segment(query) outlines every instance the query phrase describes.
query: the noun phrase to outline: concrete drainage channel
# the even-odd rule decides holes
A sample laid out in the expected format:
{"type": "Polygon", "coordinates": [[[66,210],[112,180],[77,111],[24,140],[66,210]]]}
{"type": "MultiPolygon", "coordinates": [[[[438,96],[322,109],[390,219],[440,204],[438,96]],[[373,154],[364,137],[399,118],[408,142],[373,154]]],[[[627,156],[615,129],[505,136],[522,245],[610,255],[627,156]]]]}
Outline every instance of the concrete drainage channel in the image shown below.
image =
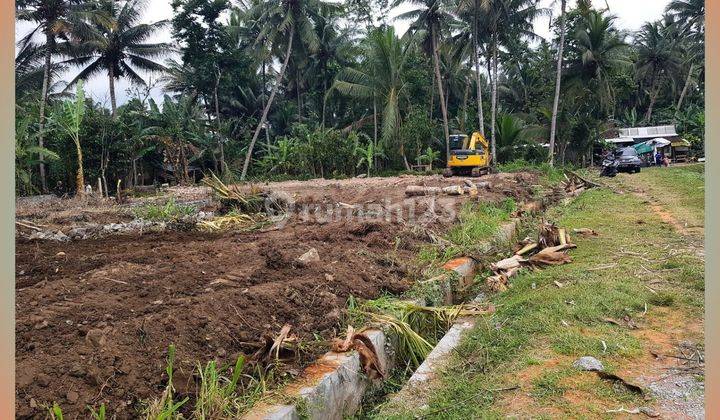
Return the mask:
{"type": "MultiPolygon", "coordinates": [[[[298,379],[286,386],[279,392],[285,400],[294,402],[285,404],[258,403],[252,410],[244,415],[244,419],[287,420],[303,418],[320,419],[340,419],[355,414],[360,407],[364,395],[375,387],[379,386],[381,380],[372,381],[363,373],[359,354],[355,351],[340,353],[329,351],[305,369],[298,379]]],[[[463,334],[475,325],[477,317],[464,317],[457,320],[440,340],[409,379],[406,385],[393,398],[408,402],[419,407],[427,403],[428,396],[435,383],[436,373],[446,366],[450,355],[460,342],[463,334]]],[[[368,329],[363,332],[373,342],[379,362],[385,371],[389,372],[395,363],[392,343],[381,329],[368,329]]],[[[476,261],[468,257],[462,257],[448,261],[444,266],[450,275],[453,271],[460,279],[460,284],[471,283],[477,271],[476,261]]],[[[502,243],[509,243],[515,238],[520,219],[513,219],[500,228],[493,240],[502,243]]],[[[485,297],[481,294],[473,301],[484,301],[485,297]]],[[[445,298],[452,300],[451,294],[445,298]]]]}

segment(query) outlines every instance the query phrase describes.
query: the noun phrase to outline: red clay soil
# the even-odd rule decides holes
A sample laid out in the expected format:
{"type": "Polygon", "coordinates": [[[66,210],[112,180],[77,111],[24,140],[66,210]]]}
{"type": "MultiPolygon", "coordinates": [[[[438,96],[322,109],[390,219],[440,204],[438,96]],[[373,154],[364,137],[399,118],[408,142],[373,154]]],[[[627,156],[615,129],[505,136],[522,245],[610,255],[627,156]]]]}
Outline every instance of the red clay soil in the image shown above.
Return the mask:
{"type": "MultiPolygon", "coordinates": [[[[197,232],[170,232],[139,235],[116,235],[103,238],[65,243],[16,240],[16,410],[18,418],[45,417],[45,405],[59,402],[67,418],[88,418],[87,406],[97,407],[103,402],[117,418],[137,418],[144,400],[160,396],[166,380],[164,372],[168,345],[176,345],[175,384],[180,397],[195,393],[192,375],[198,364],[213,360],[232,364],[239,353],[250,354],[265,333],[274,337],[285,323],[292,325],[292,333],[309,342],[316,336],[328,339],[342,332],[341,316],[348,297],[375,298],[384,293],[398,294],[409,288],[411,268],[403,265],[411,261],[427,236],[403,222],[358,220],[309,223],[294,221],[279,229],[248,233],[205,234],[197,232]],[[321,261],[302,264],[295,259],[313,247],[317,249],[321,261]]],[[[498,178],[504,192],[487,192],[482,199],[496,201],[512,190],[512,194],[526,194],[527,189],[507,180],[498,178]]],[[[372,199],[369,192],[355,191],[359,194],[337,194],[354,204],[372,199]]],[[[298,201],[320,202],[333,196],[332,186],[323,195],[303,194],[298,201]]],[[[381,187],[374,192],[375,200],[386,195],[387,190],[381,187]]],[[[325,349],[320,348],[297,362],[301,364],[325,349]]],[[[392,192],[393,199],[403,202],[402,195],[392,192]]]]}

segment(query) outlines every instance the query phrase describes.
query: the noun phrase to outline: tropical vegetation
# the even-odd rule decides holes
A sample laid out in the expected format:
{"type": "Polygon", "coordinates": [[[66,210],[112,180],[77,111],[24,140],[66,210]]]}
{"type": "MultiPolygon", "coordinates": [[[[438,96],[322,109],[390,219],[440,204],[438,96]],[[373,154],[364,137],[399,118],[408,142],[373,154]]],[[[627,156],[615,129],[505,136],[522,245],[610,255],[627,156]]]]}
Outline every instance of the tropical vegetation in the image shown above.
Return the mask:
{"type": "Polygon", "coordinates": [[[19,194],[50,192],[74,194],[83,190],[78,182],[103,185],[104,191],[113,191],[119,179],[124,187],[160,183],[193,183],[211,170],[226,180],[261,178],[343,177],[409,170],[416,164],[441,164],[448,151],[448,134],[481,131],[490,140],[493,164],[523,160],[556,164],[590,164],[602,141],[617,126],[673,124],[701,152],[704,139],[704,3],[700,0],[670,0],[662,19],[645,23],[635,33],[622,30],[611,10],[593,7],[589,0],[561,1],[559,15],[543,7],[538,0],[418,0],[327,2],[320,0],[172,1],[173,15],[170,21],[145,22],[146,0],[17,0],[15,16],[23,29],[16,50],[16,187],[19,194]],[[75,86],[100,75],[107,79],[109,106],[75,86]],[[539,18],[550,17],[552,36],[545,40],[533,31],[539,18]],[[119,79],[133,84],[126,92],[116,92],[119,79]],[[410,26],[403,34],[397,31],[401,24],[410,26]],[[157,41],[169,33],[173,40],[157,41]]]}

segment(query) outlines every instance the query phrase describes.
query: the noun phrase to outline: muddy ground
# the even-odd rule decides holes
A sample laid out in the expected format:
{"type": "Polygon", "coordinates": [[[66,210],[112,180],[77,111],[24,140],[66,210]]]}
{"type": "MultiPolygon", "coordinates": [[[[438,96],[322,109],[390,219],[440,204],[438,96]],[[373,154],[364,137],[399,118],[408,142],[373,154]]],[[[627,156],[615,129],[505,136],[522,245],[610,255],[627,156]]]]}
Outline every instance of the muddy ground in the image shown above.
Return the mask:
{"type": "MultiPolygon", "coordinates": [[[[509,196],[522,200],[529,197],[535,174],[496,174],[473,180],[489,182],[477,197],[453,196],[406,198],[404,192],[406,185],[448,186],[462,184],[463,179],[434,176],[280,182],[260,185],[263,189],[286,192],[294,204],[291,218],[254,232],[201,233],[196,231],[114,235],[67,242],[29,240],[20,227],[16,242],[16,409],[18,417],[43,416],[45,403],[59,402],[67,418],[87,417],[86,407],[104,404],[120,418],[136,417],[143,401],[160,395],[164,386],[167,348],[171,343],[177,347],[175,382],[179,396],[194,394],[195,384],[192,375],[198,364],[213,360],[232,364],[239,354],[252,354],[264,336],[275,336],[284,324],[291,324],[292,330],[306,345],[307,351],[294,363],[297,368],[328,348],[322,342],[342,333],[342,319],[347,297],[374,298],[385,293],[400,294],[409,287],[418,270],[410,265],[420,247],[431,240],[428,231],[440,233],[449,227],[464,201],[497,202],[509,196]],[[296,259],[314,247],[320,260],[303,264],[296,259]]],[[[17,219],[64,230],[90,223],[104,223],[132,218],[126,207],[157,198],[134,199],[125,207],[101,203],[76,203],[54,200],[38,203],[19,201],[17,219]]],[[[170,189],[161,198],[173,195],[179,201],[209,200],[209,190],[199,187],[170,189]]]]}

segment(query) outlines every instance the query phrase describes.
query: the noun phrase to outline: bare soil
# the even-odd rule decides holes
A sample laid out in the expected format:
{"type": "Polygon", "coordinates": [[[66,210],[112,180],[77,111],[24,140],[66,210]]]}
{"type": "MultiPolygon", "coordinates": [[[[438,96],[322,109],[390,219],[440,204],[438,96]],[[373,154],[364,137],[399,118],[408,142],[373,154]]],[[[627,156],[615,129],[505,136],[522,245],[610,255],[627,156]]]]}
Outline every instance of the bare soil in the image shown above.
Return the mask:
{"type": "MultiPolygon", "coordinates": [[[[232,364],[239,354],[252,354],[264,336],[275,336],[284,324],[291,324],[293,333],[307,344],[307,351],[294,363],[297,368],[328,348],[323,343],[341,332],[347,297],[374,298],[386,293],[397,294],[407,290],[418,268],[410,266],[420,246],[430,240],[428,229],[440,233],[452,223],[452,215],[468,199],[494,203],[511,195],[521,201],[530,196],[530,185],[537,180],[533,174],[495,174],[477,180],[491,183],[477,197],[453,196],[405,198],[406,185],[446,186],[463,184],[461,178],[444,179],[438,176],[355,179],[340,181],[319,180],[265,184],[261,188],[288,193],[296,203],[293,216],[285,223],[253,232],[202,233],[194,231],[115,235],[71,242],[29,241],[19,234],[16,243],[16,411],[19,418],[44,416],[44,404],[60,403],[67,418],[88,417],[86,407],[104,404],[119,418],[136,418],[144,400],[159,396],[164,386],[167,349],[171,343],[177,347],[175,383],[180,398],[195,392],[193,373],[198,364],[213,360],[232,364]],[[345,210],[343,217],[304,217],[306,209],[345,210]],[[295,259],[313,247],[318,251],[320,262],[300,263],[295,259]],[[412,222],[410,207],[423,214],[434,208],[433,215],[412,222]],[[385,211],[384,216],[374,217],[378,209],[385,211]]],[[[101,203],[92,204],[64,201],[41,204],[18,204],[17,218],[66,230],[87,223],[117,222],[128,216],[126,209],[101,203]]],[[[210,196],[206,188],[175,188],[166,193],[182,201],[210,196]]]]}

